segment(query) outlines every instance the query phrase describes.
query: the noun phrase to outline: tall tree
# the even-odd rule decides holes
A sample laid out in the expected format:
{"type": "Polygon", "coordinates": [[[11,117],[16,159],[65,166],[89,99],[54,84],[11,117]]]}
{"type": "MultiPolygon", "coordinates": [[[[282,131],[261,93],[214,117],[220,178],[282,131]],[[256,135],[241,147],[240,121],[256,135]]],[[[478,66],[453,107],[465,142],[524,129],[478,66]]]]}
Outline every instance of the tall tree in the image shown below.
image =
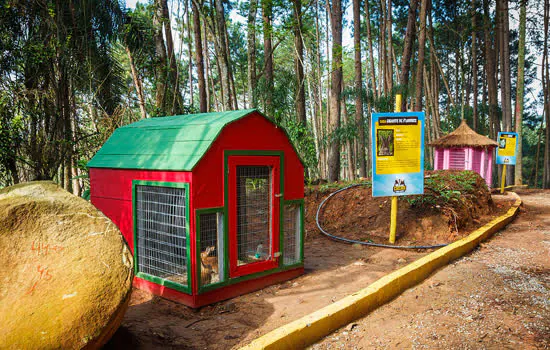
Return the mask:
{"type": "Polygon", "coordinates": [[[297,88],[295,101],[298,120],[301,123],[305,126],[307,122],[306,117],[306,113],[304,79],[304,53],[302,33],[302,4],[301,0],[293,0],[294,17],[293,26],[294,31],[295,53],[296,84],[297,88]]]}
{"type": "Polygon", "coordinates": [[[155,0],[155,10],[153,18],[154,32],[156,63],[157,70],[156,77],[156,89],[155,104],[157,111],[155,113],[166,114],[165,106],[167,101],[165,100],[167,89],[166,81],[167,81],[168,60],[164,41],[163,30],[163,13],[162,0],[155,0]]]}
{"type": "Polygon", "coordinates": [[[190,1],[192,2],[193,24],[193,29],[195,41],[195,64],[197,72],[198,82],[199,104],[201,113],[209,111],[208,110],[206,87],[204,66],[203,49],[201,33],[201,26],[200,15],[199,10],[195,1],[190,1]]]}
{"type": "Polygon", "coordinates": [[[550,65],[549,52],[550,6],[550,0],[544,0],[544,16],[543,14],[544,21],[543,56],[542,63],[542,83],[543,89],[544,111],[546,126],[546,132],[543,175],[542,188],[550,188],[550,109],[550,65]]]}
{"type": "Polygon", "coordinates": [[[478,101],[478,88],[477,57],[477,25],[476,21],[477,11],[478,10],[476,0],[471,0],[471,5],[472,31],[471,46],[472,76],[473,98],[473,128],[475,131],[479,131],[478,101]]]}
{"type": "Polygon", "coordinates": [[[425,44],[426,38],[426,15],[430,0],[422,0],[420,10],[420,33],[418,43],[418,58],[416,74],[416,86],[415,91],[416,95],[415,100],[415,111],[422,111],[423,82],[425,44]]]}
{"type": "Polygon", "coordinates": [[[496,55],[492,41],[493,36],[491,30],[491,21],[489,7],[489,0],[483,0],[483,8],[484,12],[483,17],[484,29],[485,61],[485,66],[488,94],[487,92],[489,106],[488,110],[489,116],[489,123],[490,137],[494,139],[500,129],[498,123],[498,113],[497,90],[496,67],[496,55]]]}
{"type": "MultiPolygon", "coordinates": [[[[416,34],[415,35],[416,14],[417,10],[418,0],[411,0],[409,6],[407,24],[405,36],[404,43],[403,53],[401,62],[400,83],[404,90],[408,91],[409,76],[410,72],[412,52],[413,50],[413,46],[416,34]]],[[[406,93],[402,101],[402,111],[406,111],[407,99],[408,93],[406,93]]]]}
{"type": "Polygon", "coordinates": [[[248,87],[248,91],[249,107],[257,107],[256,85],[257,87],[256,66],[256,26],[257,4],[257,0],[251,0],[249,3],[249,10],[247,24],[248,31],[247,34],[247,57],[248,65],[247,69],[248,87]]]}
{"type": "Polygon", "coordinates": [[[172,31],[171,26],[171,22],[167,0],[159,0],[161,2],[156,5],[161,7],[161,17],[160,21],[164,30],[164,35],[166,47],[166,53],[168,60],[168,66],[164,68],[167,72],[167,79],[169,82],[170,94],[171,100],[167,101],[166,100],[167,106],[166,112],[170,114],[180,114],[184,111],[183,100],[180,88],[179,75],[174,48],[172,31]]]}
{"type": "Polygon", "coordinates": [[[518,70],[516,94],[515,115],[515,130],[518,134],[517,145],[518,151],[516,156],[515,175],[515,185],[522,185],[522,128],[524,104],[524,91],[525,55],[526,19],[526,8],[527,0],[521,0],[520,3],[519,33],[518,56],[518,70]]]}
{"type": "Polygon", "coordinates": [[[333,38],[331,51],[332,55],[331,85],[330,90],[330,107],[329,124],[331,136],[329,147],[328,162],[328,180],[331,182],[338,181],[340,173],[340,143],[335,133],[340,126],[342,79],[343,74],[342,65],[342,0],[333,0],[331,5],[327,0],[327,10],[330,15],[331,32],[333,38]]]}
{"type": "Polygon", "coordinates": [[[360,6],[360,0],[353,0],[354,41],[355,63],[355,120],[359,137],[357,150],[358,150],[357,158],[359,158],[359,177],[367,177],[365,151],[366,146],[365,141],[364,123],[363,112],[363,92],[362,73],[361,50],[361,35],[360,6]]]}
{"type": "Polygon", "coordinates": [[[224,109],[227,110],[233,110],[234,108],[233,92],[231,86],[231,80],[232,78],[230,60],[228,47],[226,23],[225,12],[222,0],[213,0],[215,8],[215,16],[216,30],[215,39],[218,62],[220,69],[220,77],[222,84],[222,89],[224,109]]]}
{"type": "Polygon", "coordinates": [[[272,33],[272,0],[261,0],[262,6],[263,29],[264,49],[264,55],[265,65],[264,63],[266,85],[264,93],[265,95],[265,105],[266,113],[271,116],[274,114],[273,97],[274,84],[273,75],[273,56],[272,33]]]}
{"type": "Polygon", "coordinates": [[[371,23],[369,7],[370,7],[368,0],[365,0],[365,17],[367,36],[368,49],[369,53],[370,73],[371,84],[373,91],[375,97],[378,98],[378,93],[376,80],[375,67],[375,63],[373,49],[373,44],[371,29],[371,23]]]}

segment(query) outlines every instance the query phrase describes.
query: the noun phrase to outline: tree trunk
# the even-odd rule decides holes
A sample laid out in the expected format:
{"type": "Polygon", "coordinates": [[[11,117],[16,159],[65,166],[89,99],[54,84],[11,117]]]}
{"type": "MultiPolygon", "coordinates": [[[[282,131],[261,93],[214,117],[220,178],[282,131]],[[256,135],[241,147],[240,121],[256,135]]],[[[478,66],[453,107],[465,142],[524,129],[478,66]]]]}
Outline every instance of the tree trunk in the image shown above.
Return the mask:
{"type": "Polygon", "coordinates": [[[393,49],[392,30],[392,0],[387,0],[386,21],[387,40],[386,49],[386,65],[387,77],[388,93],[391,95],[393,91],[393,66],[392,53],[393,49]]]}
{"type": "Polygon", "coordinates": [[[125,48],[128,57],[131,70],[131,73],[136,90],[136,94],[138,98],[138,102],[140,109],[142,119],[147,119],[147,114],[145,104],[145,102],[141,80],[139,77],[137,69],[136,69],[132,55],[128,47],[126,45],[125,48]]]}
{"type": "MultiPolygon", "coordinates": [[[[352,144],[352,140],[348,137],[345,144],[345,150],[347,161],[347,165],[346,169],[347,176],[343,177],[349,180],[355,180],[355,160],[353,152],[352,144]]],[[[341,108],[342,118],[345,122],[348,126],[350,122],[350,117],[348,113],[345,98],[341,98],[341,108]]]]}
{"type": "Polygon", "coordinates": [[[201,113],[207,112],[208,110],[206,89],[205,74],[204,69],[203,48],[201,34],[201,29],[199,9],[197,8],[196,3],[192,0],[193,25],[195,44],[195,63],[197,72],[198,82],[199,104],[201,113]]]}
{"type": "Polygon", "coordinates": [[[257,106],[256,85],[257,87],[256,68],[256,26],[257,4],[257,0],[251,0],[249,4],[249,10],[247,24],[248,29],[247,36],[247,59],[248,65],[247,70],[248,86],[249,108],[256,108],[257,106]]]}
{"type": "Polygon", "coordinates": [[[491,25],[489,7],[489,0],[483,0],[484,14],[483,21],[484,19],[485,62],[485,66],[488,92],[489,114],[490,137],[496,140],[498,129],[498,117],[497,110],[498,112],[497,91],[495,53],[492,42],[491,25]]]}
{"type": "Polygon", "coordinates": [[[155,52],[157,64],[156,67],[156,86],[155,99],[156,113],[166,114],[165,104],[167,73],[167,56],[163,33],[163,24],[162,20],[163,16],[162,4],[157,2],[155,5],[155,12],[153,18],[154,33],[153,34],[155,42],[155,52]]]}
{"type": "Polygon", "coordinates": [[[415,111],[422,111],[422,105],[423,73],[425,47],[426,35],[426,17],[427,9],[429,5],[428,2],[430,0],[422,0],[420,10],[420,32],[418,44],[418,60],[416,74],[416,85],[415,92],[416,96],[415,101],[415,111]]]}
{"type": "Polygon", "coordinates": [[[375,67],[373,49],[372,40],[371,27],[369,7],[369,1],[367,0],[365,2],[365,17],[367,34],[368,48],[369,52],[370,70],[371,85],[373,89],[374,97],[378,99],[378,94],[376,80],[375,67]]]}
{"type": "Polygon", "coordinates": [[[363,93],[362,86],[362,73],[361,50],[361,46],[360,33],[361,29],[360,14],[360,0],[353,0],[353,10],[354,32],[355,67],[355,121],[359,138],[358,139],[358,151],[357,156],[359,159],[359,176],[365,178],[367,173],[366,168],[365,147],[366,149],[364,128],[363,107],[363,101],[362,97],[363,93]]]}
{"type": "Polygon", "coordinates": [[[225,15],[222,0],[214,0],[215,11],[216,31],[214,41],[218,57],[217,61],[219,65],[221,85],[222,85],[222,101],[224,110],[233,110],[233,105],[230,78],[229,58],[227,55],[226,34],[225,15]]]}
{"type": "Polygon", "coordinates": [[[544,111],[546,126],[546,132],[544,160],[544,165],[542,185],[543,188],[550,188],[550,110],[550,75],[549,52],[548,48],[550,13],[550,0],[544,0],[544,35],[542,69],[542,83],[543,89],[544,111]]]}
{"type": "Polygon", "coordinates": [[[161,1],[160,5],[162,10],[162,16],[161,20],[164,30],[164,36],[166,39],[166,47],[169,66],[167,67],[168,71],[168,79],[170,83],[172,101],[170,101],[169,110],[171,115],[177,114],[181,114],[184,110],[182,97],[180,89],[179,78],[179,72],[177,67],[171,28],[171,24],[167,0],[159,0],[161,1]]]}
{"type": "Polygon", "coordinates": [[[264,45],[265,69],[266,90],[265,91],[265,108],[268,116],[273,117],[274,113],[273,100],[273,92],[274,88],[273,75],[273,61],[272,38],[272,0],[261,0],[262,4],[263,31],[264,45]]]}
{"type": "Polygon", "coordinates": [[[316,47],[316,100],[318,113],[316,117],[317,129],[317,138],[319,163],[318,164],[320,178],[326,178],[327,176],[325,171],[326,165],[325,148],[322,146],[325,135],[324,130],[324,124],[323,103],[322,99],[323,95],[323,82],[321,60],[321,42],[319,14],[319,1],[315,0],[315,21],[316,47]]]}
{"type": "Polygon", "coordinates": [[[473,99],[473,128],[476,133],[479,129],[478,102],[478,91],[477,56],[477,28],[476,23],[477,9],[476,0],[472,0],[471,4],[472,6],[471,12],[472,20],[472,46],[471,50],[472,68],[472,77],[473,99]]]}
{"type": "Polygon", "coordinates": [[[516,90],[515,122],[515,129],[518,134],[517,145],[518,152],[516,156],[515,175],[515,185],[522,185],[522,121],[524,105],[524,79],[525,57],[526,15],[526,6],[527,0],[520,0],[520,17],[519,30],[518,63],[517,92],[516,90]]]}
{"type": "MultiPolygon", "coordinates": [[[[334,135],[335,131],[340,127],[340,122],[341,110],[340,105],[342,86],[342,77],[343,73],[342,68],[342,0],[333,0],[330,10],[331,31],[333,40],[332,45],[332,61],[331,84],[330,95],[331,99],[330,104],[330,112],[329,125],[331,138],[329,148],[329,155],[328,162],[329,169],[328,180],[331,182],[338,181],[340,172],[340,142],[334,135]]],[[[328,1],[326,6],[329,6],[328,1]]]]}
{"type": "MultiPolygon", "coordinates": [[[[500,5],[497,9],[497,15],[500,23],[500,27],[499,29],[500,33],[499,37],[500,41],[499,49],[500,57],[501,90],[502,110],[503,131],[512,131],[511,95],[511,86],[510,82],[511,78],[510,69],[509,34],[508,15],[508,0],[499,0],[496,2],[500,5]]],[[[506,178],[511,179],[511,176],[506,178]]]]}
{"type": "Polygon", "coordinates": [[[296,94],[296,109],[298,121],[305,126],[307,122],[306,117],[305,97],[304,80],[304,67],[303,62],[304,56],[303,51],[302,28],[302,5],[301,0],[293,0],[294,10],[294,21],[293,26],[294,26],[295,56],[295,64],[297,89],[296,94]]]}
{"type": "Polygon", "coordinates": [[[379,32],[378,58],[379,89],[383,94],[387,96],[388,94],[387,76],[386,65],[386,21],[385,0],[380,0],[380,10],[379,21],[380,25],[379,32]]]}
{"type": "Polygon", "coordinates": [[[189,78],[188,78],[190,97],[190,101],[189,106],[192,111],[194,108],[194,95],[193,72],[193,40],[191,18],[191,9],[188,3],[193,1],[189,0],[189,2],[186,1],[187,22],[188,44],[188,74],[189,78]]]}
{"type": "Polygon", "coordinates": [[[407,25],[405,37],[404,42],[404,46],[402,59],[401,64],[400,83],[404,91],[402,103],[402,111],[406,111],[407,109],[408,86],[411,63],[411,58],[413,49],[413,45],[415,37],[416,11],[418,3],[418,0],[411,0],[409,7],[407,25]]]}
{"type": "Polygon", "coordinates": [[[209,45],[207,37],[208,33],[204,19],[202,27],[201,25],[203,37],[203,53],[205,73],[205,81],[206,101],[207,105],[206,107],[206,111],[210,111],[212,102],[211,93],[213,85],[211,82],[211,69],[209,49],[209,45]]]}

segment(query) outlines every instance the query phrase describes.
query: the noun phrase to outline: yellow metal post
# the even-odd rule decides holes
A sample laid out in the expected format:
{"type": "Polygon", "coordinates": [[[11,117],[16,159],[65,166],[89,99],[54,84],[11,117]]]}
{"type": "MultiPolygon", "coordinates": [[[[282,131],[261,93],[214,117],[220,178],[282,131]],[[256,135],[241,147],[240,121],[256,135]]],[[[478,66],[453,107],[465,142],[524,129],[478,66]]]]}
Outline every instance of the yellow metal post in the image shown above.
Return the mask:
{"type": "MultiPolygon", "coordinates": [[[[398,204],[398,200],[397,196],[392,196],[391,208],[390,227],[390,233],[389,242],[393,244],[395,241],[396,234],[397,218],[398,204]]],[[[397,112],[401,112],[402,96],[399,94],[397,94],[395,100],[395,107],[394,111],[397,112]]]]}
{"type": "Polygon", "coordinates": [[[506,170],[506,164],[503,164],[501,178],[501,188],[500,193],[503,194],[505,190],[505,186],[506,170]]]}

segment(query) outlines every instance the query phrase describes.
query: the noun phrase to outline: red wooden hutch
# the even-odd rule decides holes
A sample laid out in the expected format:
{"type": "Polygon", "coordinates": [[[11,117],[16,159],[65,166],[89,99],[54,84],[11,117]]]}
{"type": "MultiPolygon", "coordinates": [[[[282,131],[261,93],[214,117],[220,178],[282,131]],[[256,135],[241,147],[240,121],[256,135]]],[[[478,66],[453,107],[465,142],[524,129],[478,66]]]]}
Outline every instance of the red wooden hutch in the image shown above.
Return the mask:
{"type": "Polygon", "coordinates": [[[91,184],[91,202],[118,226],[134,254],[135,273],[134,286],[193,307],[198,307],[245,293],[303,274],[303,261],[304,167],[286,133],[256,109],[218,113],[210,113],[145,119],[117,129],[88,164],[91,184]]]}

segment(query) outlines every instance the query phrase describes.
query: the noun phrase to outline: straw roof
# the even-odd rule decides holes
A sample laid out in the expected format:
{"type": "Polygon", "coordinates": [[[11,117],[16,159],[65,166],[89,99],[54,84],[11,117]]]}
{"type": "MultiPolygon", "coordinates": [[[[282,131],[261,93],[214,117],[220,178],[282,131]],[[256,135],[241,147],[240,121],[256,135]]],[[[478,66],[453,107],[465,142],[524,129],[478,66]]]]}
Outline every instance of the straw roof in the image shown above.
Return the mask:
{"type": "Polygon", "coordinates": [[[485,136],[478,134],[469,127],[464,119],[463,119],[459,127],[452,132],[432,142],[427,145],[439,148],[468,147],[480,147],[485,148],[498,146],[497,142],[485,136]]]}

